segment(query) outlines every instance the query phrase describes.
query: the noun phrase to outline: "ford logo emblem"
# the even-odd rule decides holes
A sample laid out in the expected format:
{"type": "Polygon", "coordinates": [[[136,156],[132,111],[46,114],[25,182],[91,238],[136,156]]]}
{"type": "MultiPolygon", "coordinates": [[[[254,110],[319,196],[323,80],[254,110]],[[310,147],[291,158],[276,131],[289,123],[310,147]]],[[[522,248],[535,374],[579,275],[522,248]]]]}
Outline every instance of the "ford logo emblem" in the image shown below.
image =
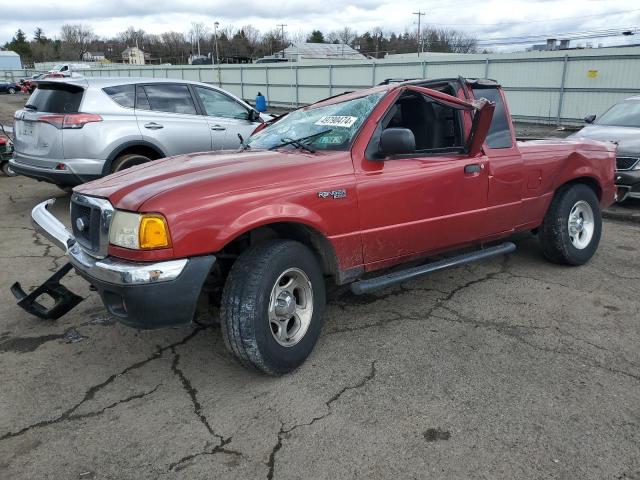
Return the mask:
{"type": "Polygon", "coordinates": [[[82,217],[80,217],[76,219],[76,226],[77,230],[81,232],[85,230],[86,226],[85,222],[82,217]]]}

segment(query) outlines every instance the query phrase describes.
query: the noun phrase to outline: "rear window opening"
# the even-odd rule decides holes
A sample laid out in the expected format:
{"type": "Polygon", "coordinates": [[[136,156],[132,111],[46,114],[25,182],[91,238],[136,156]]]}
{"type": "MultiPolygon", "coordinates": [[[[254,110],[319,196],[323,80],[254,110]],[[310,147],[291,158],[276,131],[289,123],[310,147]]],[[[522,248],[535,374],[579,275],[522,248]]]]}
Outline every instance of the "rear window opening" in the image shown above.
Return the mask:
{"type": "Polygon", "coordinates": [[[35,111],[50,113],[77,113],[79,109],[84,93],[84,89],[73,85],[63,84],[44,83],[38,85],[36,89],[25,106],[25,108],[35,111]]]}

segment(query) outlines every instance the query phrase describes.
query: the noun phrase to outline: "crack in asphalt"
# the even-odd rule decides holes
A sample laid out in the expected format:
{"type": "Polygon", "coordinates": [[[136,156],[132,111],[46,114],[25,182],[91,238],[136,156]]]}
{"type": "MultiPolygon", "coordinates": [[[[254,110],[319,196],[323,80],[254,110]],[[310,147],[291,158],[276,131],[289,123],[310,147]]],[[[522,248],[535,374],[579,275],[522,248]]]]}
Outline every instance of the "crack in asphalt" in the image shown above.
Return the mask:
{"type": "Polygon", "coordinates": [[[281,449],[283,445],[283,439],[289,435],[290,433],[298,428],[312,425],[318,421],[325,419],[333,413],[332,406],[344,394],[348,391],[359,389],[374,379],[377,373],[376,364],[377,360],[373,360],[371,364],[369,373],[363,377],[360,381],[353,385],[347,385],[325,402],[327,408],[327,412],[317,417],[313,417],[309,422],[300,424],[295,424],[291,427],[287,429],[284,428],[285,424],[281,421],[281,425],[277,437],[277,442],[270,453],[269,459],[267,463],[268,470],[267,477],[268,480],[273,480],[274,476],[275,462],[275,458],[277,454],[281,449]]]}
{"type": "MultiPolygon", "coordinates": [[[[572,357],[583,362],[587,365],[595,368],[626,376],[633,379],[640,381],[640,375],[608,366],[584,354],[570,350],[541,346],[526,340],[520,332],[522,330],[548,330],[553,329],[566,336],[572,338],[576,341],[581,341],[595,348],[606,351],[613,354],[614,352],[602,346],[575,336],[566,331],[554,326],[541,326],[537,327],[531,326],[510,324],[505,322],[494,322],[478,321],[465,316],[451,307],[442,306],[442,308],[458,317],[454,319],[435,315],[430,315],[434,318],[450,322],[473,325],[473,326],[491,329],[499,333],[537,350],[550,353],[572,357]]],[[[624,360],[632,366],[637,366],[637,365],[625,359],[624,360]]]]}
{"type": "Polygon", "coordinates": [[[178,378],[183,388],[188,395],[192,404],[195,415],[208,431],[210,435],[220,440],[220,443],[210,450],[208,449],[209,441],[202,452],[187,455],[169,465],[169,471],[174,470],[180,470],[183,464],[197,457],[205,455],[214,455],[219,453],[228,455],[243,456],[239,451],[223,448],[232,441],[232,437],[225,438],[214,431],[202,410],[202,406],[197,397],[198,392],[184,373],[179,367],[180,358],[180,354],[176,352],[175,346],[171,348],[174,358],[171,366],[171,370],[178,378]]]}
{"type": "Polygon", "coordinates": [[[183,469],[183,465],[193,459],[201,456],[210,455],[222,454],[235,456],[239,457],[243,456],[241,452],[224,448],[228,444],[232,441],[232,437],[228,437],[227,439],[223,439],[221,443],[210,450],[204,450],[200,452],[194,454],[186,455],[176,462],[171,463],[168,468],[169,471],[179,471],[183,469]]]}
{"type": "MultiPolygon", "coordinates": [[[[614,353],[602,346],[575,336],[557,327],[547,326],[537,326],[513,324],[506,322],[495,322],[479,321],[466,317],[459,312],[447,305],[458,293],[474,285],[493,280],[499,280],[502,274],[515,278],[524,278],[575,290],[575,288],[560,283],[512,273],[508,270],[510,255],[505,255],[498,270],[488,273],[481,277],[457,286],[420,315],[412,315],[402,314],[395,310],[383,310],[382,313],[392,314],[393,318],[386,318],[377,322],[359,326],[341,328],[327,332],[326,336],[339,333],[350,332],[385,326],[390,323],[408,320],[415,320],[422,321],[431,317],[450,322],[469,324],[473,326],[492,329],[499,333],[515,339],[524,344],[541,351],[574,357],[595,368],[626,376],[633,379],[640,381],[640,375],[608,366],[586,355],[571,351],[540,346],[525,339],[521,332],[523,330],[542,330],[554,328],[562,334],[573,339],[587,344],[597,349],[614,353]],[[443,309],[458,317],[454,319],[435,315],[435,311],[443,309]]],[[[375,299],[380,300],[404,294],[412,289],[391,292],[375,299]]],[[[631,365],[636,366],[633,362],[623,359],[631,365]]]]}
{"type": "Polygon", "coordinates": [[[171,350],[174,354],[174,358],[171,367],[172,372],[179,378],[183,388],[187,393],[193,406],[194,413],[212,436],[217,437],[219,440],[224,441],[224,437],[213,430],[206,417],[202,412],[202,407],[197,397],[197,389],[193,387],[189,379],[185,375],[183,371],[178,367],[180,356],[173,347],[171,350]]]}
{"type": "MultiPolygon", "coordinates": [[[[166,346],[160,347],[150,356],[125,368],[117,373],[113,374],[101,383],[91,386],[85,393],[82,399],[77,403],[63,412],[61,415],[53,419],[41,421],[27,426],[15,432],[8,432],[0,437],[0,441],[2,441],[22,435],[34,429],[49,426],[69,420],[74,420],[80,417],[73,414],[84,404],[93,399],[98,392],[110,384],[119,377],[132,371],[140,368],[152,361],[162,357],[164,352],[184,344],[201,332],[204,328],[200,327],[196,327],[192,332],[181,340],[166,346]]],[[[81,414],[86,416],[90,414],[81,414]]]]}

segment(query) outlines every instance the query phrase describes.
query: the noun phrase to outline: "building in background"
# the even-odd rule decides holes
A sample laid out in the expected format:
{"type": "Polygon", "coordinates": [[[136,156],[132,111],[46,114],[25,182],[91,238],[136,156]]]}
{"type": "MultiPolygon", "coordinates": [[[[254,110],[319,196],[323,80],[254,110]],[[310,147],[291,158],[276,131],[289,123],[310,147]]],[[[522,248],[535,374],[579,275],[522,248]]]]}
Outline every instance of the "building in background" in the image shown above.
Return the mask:
{"type": "Polygon", "coordinates": [[[145,54],[142,50],[137,47],[127,47],[122,53],[122,57],[123,63],[127,64],[144,65],[145,63],[145,54]]]}
{"type": "Polygon", "coordinates": [[[292,44],[287,48],[272,55],[261,58],[255,63],[273,63],[290,61],[317,60],[367,60],[366,56],[361,54],[357,50],[346,44],[320,43],[299,43],[292,44]]]}
{"type": "Polygon", "coordinates": [[[9,70],[20,69],[22,68],[20,56],[16,52],[5,50],[0,50],[0,70],[9,70]]]}
{"type": "Polygon", "coordinates": [[[82,57],[82,60],[86,62],[102,62],[106,60],[105,54],[102,52],[85,52],[82,57]]]}

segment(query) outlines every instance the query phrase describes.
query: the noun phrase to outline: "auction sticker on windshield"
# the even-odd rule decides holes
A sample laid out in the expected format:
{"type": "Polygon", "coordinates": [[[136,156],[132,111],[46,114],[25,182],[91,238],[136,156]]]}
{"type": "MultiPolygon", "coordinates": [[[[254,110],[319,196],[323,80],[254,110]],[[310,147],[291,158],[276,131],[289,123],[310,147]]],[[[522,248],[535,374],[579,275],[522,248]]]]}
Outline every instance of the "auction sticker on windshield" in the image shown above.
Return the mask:
{"type": "Polygon", "coordinates": [[[328,126],[350,128],[357,121],[357,117],[349,116],[322,116],[319,120],[315,122],[315,125],[324,126],[328,126]]]}

